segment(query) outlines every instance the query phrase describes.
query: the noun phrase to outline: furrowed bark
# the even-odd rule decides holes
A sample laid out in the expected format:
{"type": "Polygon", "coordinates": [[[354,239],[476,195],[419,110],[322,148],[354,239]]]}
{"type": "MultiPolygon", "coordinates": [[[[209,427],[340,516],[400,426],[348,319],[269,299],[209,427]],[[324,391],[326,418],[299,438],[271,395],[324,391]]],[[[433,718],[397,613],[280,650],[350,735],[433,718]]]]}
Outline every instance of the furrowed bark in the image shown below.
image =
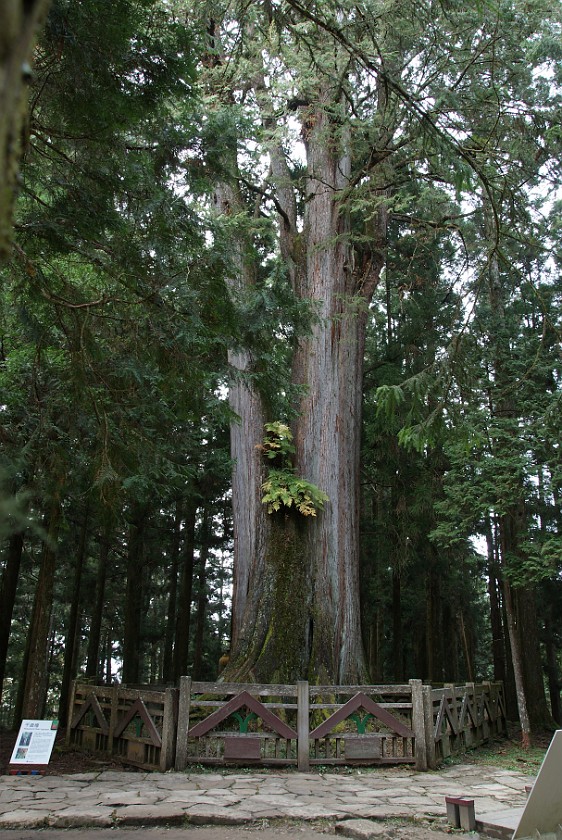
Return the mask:
{"type": "Polygon", "coordinates": [[[0,260],[8,256],[10,252],[12,233],[12,215],[17,186],[22,148],[22,136],[26,119],[28,86],[35,42],[50,6],[50,0],[4,0],[0,5],[0,211],[0,260]]]}

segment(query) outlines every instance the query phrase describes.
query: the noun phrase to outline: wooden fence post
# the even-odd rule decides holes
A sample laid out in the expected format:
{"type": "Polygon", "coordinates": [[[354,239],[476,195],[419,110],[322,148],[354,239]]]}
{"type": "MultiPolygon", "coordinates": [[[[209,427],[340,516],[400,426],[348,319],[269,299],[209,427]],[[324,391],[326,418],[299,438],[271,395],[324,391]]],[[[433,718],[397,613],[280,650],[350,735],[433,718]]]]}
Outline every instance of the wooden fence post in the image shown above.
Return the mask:
{"type": "Polygon", "coordinates": [[[505,697],[504,686],[503,681],[497,681],[498,691],[498,711],[501,716],[501,732],[498,734],[502,734],[506,737],[508,737],[508,733],[507,720],[505,713],[505,697]]]}
{"type": "Polygon", "coordinates": [[[164,772],[172,768],[174,764],[174,754],[176,737],[177,721],[177,689],[171,688],[167,688],[165,692],[162,729],[162,743],[160,755],[160,770],[164,772]]]}
{"type": "Polygon", "coordinates": [[[483,725],[482,723],[483,736],[485,740],[489,740],[493,733],[494,728],[493,726],[493,722],[485,713],[487,704],[489,713],[492,697],[492,683],[489,681],[483,681],[482,683],[484,696],[483,709],[483,725]],[[488,702],[486,703],[486,697],[488,702]]]}
{"type": "Polygon", "coordinates": [[[308,681],[297,681],[297,688],[297,763],[299,772],[308,772],[310,768],[309,751],[309,733],[310,729],[309,716],[309,686],[308,681]]]}
{"type": "Polygon", "coordinates": [[[477,743],[477,733],[475,730],[472,719],[472,715],[476,716],[476,704],[475,700],[476,696],[475,686],[475,682],[467,682],[465,686],[465,701],[468,713],[465,717],[464,728],[464,748],[470,748],[477,743]]]}
{"type": "Polygon", "coordinates": [[[111,756],[115,753],[114,734],[117,725],[118,705],[119,699],[118,695],[119,689],[119,685],[114,685],[111,689],[111,699],[110,720],[108,738],[108,752],[111,756]]]}
{"type": "Polygon", "coordinates": [[[191,695],[191,688],[192,682],[191,677],[181,676],[180,681],[178,710],[177,721],[177,732],[176,745],[175,770],[185,770],[187,766],[188,746],[188,735],[191,695]]]}
{"type": "Polygon", "coordinates": [[[444,683],[445,690],[449,692],[451,701],[448,707],[449,709],[450,717],[448,729],[450,730],[449,741],[451,754],[459,753],[459,744],[461,736],[459,729],[459,719],[457,697],[457,688],[455,683],[444,683]]]}
{"type": "Polygon", "coordinates": [[[428,769],[435,769],[437,765],[433,713],[432,687],[430,685],[422,686],[424,712],[426,751],[428,769]]]}
{"type": "Polygon", "coordinates": [[[409,684],[411,689],[412,709],[412,727],[415,738],[415,766],[417,770],[425,771],[428,767],[426,741],[425,721],[423,697],[423,688],[422,681],[418,679],[410,679],[409,684]]]}
{"type": "Polygon", "coordinates": [[[69,747],[71,743],[72,731],[72,723],[74,716],[74,706],[76,691],[77,684],[77,680],[73,680],[71,686],[70,696],[69,701],[67,719],[67,725],[65,741],[66,746],[69,747]]]}

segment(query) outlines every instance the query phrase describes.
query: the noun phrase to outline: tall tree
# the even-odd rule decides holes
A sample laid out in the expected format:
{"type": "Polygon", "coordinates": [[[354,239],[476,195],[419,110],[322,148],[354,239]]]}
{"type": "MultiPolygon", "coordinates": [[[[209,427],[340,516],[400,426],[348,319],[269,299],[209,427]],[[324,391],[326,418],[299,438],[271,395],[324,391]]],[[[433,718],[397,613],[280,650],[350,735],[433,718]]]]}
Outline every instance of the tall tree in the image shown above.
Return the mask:
{"type": "MultiPolygon", "coordinates": [[[[505,161],[502,173],[482,165],[471,138],[477,114],[485,112],[488,127],[514,95],[512,84],[489,93],[477,74],[493,77],[497,67],[509,78],[515,57],[506,49],[498,56],[498,31],[504,31],[504,20],[491,8],[402,4],[395,17],[379,14],[376,8],[326,3],[314,9],[293,0],[285,3],[213,9],[206,64],[201,70],[211,108],[207,119],[228,137],[223,162],[209,159],[220,179],[217,204],[225,229],[245,238],[243,270],[234,262],[239,288],[247,292],[264,260],[257,244],[259,229],[254,222],[257,199],[262,215],[271,215],[277,234],[276,249],[296,297],[310,301],[315,315],[308,336],[297,341],[292,360],[292,383],[302,389],[289,415],[294,437],[293,474],[320,488],[329,498],[324,511],[307,521],[295,513],[288,480],[285,486],[287,504],[271,517],[263,544],[238,543],[237,537],[260,520],[255,482],[260,480],[259,466],[243,474],[247,481],[236,502],[244,516],[235,513],[235,577],[241,581],[244,596],[234,602],[235,647],[226,676],[356,681],[366,674],[359,623],[359,446],[364,338],[370,302],[386,258],[388,220],[407,199],[408,180],[449,184],[434,221],[446,226],[450,195],[479,182],[494,203],[516,158],[501,131],[487,133],[486,140],[505,161]],[[301,596],[296,604],[286,578],[296,579],[301,596]],[[292,639],[279,636],[290,622],[292,639]]],[[[250,390],[238,411],[245,434],[245,453],[233,449],[234,461],[245,466],[262,442],[255,425],[272,419],[256,386],[260,360],[250,358],[241,373],[250,390]]],[[[504,9],[510,27],[509,48],[516,50],[517,35],[530,40],[540,15],[538,7],[530,24],[512,7],[504,9]]]]}

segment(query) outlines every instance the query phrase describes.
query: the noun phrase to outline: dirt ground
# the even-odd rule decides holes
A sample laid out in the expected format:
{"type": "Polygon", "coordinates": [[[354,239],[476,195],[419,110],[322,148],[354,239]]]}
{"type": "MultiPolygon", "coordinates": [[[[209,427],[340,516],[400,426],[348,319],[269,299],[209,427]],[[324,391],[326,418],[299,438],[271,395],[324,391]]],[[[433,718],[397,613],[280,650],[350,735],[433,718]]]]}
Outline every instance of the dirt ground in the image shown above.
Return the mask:
{"type": "MultiPolygon", "coordinates": [[[[132,772],[138,772],[133,768],[123,764],[115,759],[108,759],[84,752],[66,748],[64,741],[64,733],[61,732],[57,737],[49,764],[45,771],[45,775],[62,775],[110,769],[126,770],[132,772]]],[[[0,731],[0,774],[7,773],[10,760],[17,736],[17,732],[10,732],[0,731]]]]}

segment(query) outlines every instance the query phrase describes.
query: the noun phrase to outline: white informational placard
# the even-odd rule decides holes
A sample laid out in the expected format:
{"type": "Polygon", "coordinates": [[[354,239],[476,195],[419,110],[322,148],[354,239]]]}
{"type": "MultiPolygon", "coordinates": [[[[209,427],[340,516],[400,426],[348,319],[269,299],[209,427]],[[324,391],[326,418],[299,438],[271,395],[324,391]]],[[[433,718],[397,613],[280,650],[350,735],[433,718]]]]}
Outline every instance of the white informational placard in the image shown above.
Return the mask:
{"type": "Polygon", "coordinates": [[[20,728],[10,762],[11,765],[48,765],[57,734],[58,720],[22,720],[20,728]]]}
{"type": "Polygon", "coordinates": [[[541,834],[548,834],[557,835],[558,828],[562,822],[562,730],[556,730],[530,793],[518,826],[511,840],[519,840],[527,837],[534,838],[541,834]]]}

